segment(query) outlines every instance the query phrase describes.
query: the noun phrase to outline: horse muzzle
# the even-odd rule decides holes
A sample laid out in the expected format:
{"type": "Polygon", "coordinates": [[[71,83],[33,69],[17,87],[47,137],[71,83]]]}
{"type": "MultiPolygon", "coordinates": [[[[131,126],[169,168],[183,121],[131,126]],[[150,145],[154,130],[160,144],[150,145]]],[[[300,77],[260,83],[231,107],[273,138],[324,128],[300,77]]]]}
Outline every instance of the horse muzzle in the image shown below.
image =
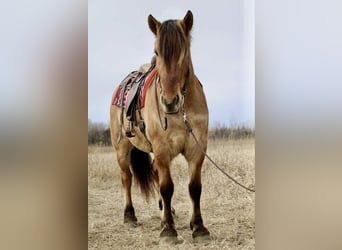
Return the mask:
{"type": "Polygon", "coordinates": [[[182,96],[176,95],[172,100],[168,102],[162,95],[160,99],[160,100],[162,108],[165,114],[173,114],[178,113],[183,103],[183,101],[184,97],[182,96]]]}

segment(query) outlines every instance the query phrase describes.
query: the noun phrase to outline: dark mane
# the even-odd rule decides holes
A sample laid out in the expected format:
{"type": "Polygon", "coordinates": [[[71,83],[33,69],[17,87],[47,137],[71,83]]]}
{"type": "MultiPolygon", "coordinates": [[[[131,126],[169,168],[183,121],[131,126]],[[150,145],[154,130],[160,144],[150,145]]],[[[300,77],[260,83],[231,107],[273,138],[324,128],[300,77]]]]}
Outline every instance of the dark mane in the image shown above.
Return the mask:
{"type": "Polygon", "coordinates": [[[160,27],[159,34],[159,43],[160,55],[163,59],[166,66],[169,69],[171,66],[172,59],[178,60],[183,50],[186,50],[187,44],[185,36],[179,25],[178,25],[176,20],[169,20],[162,23],[160,27]]]}

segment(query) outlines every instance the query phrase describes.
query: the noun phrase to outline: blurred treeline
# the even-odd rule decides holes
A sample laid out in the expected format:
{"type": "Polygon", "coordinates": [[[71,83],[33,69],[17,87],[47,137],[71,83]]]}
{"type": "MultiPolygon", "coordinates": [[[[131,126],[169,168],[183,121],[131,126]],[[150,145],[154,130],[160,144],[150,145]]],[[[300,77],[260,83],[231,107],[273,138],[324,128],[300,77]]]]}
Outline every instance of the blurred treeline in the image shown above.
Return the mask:
{"type": "MultiPolygon", "coordinates": [[[[217,124],[210,128],[209,129],[209,133],[208,137],[213,140],[220,139],[247,139],[255,137],[255,129],[247,126],[239,125],[229,126],[217,124]]],[[[88,120],[88,145],[110,146],[111,144],[110,132],[109,125],[107,124],[95,122],[88,120]]]]}
{"type": "Polygon", "coordinates": [[[232,125],[230,126],[217,124],[209,128],[209,136],[208,134],[209,139],[235,139],[233,140],[240,139],[245,139],[254,138],[255,136],[255,129],[244,125],[232,125]]]}
{"type": "Polygon", "coordinates": [[[111,142],[109,125],[102,123],[92,122],[92,121],[88,119],[88,145],[94,145],[107,146],[111,145],[111,142]]]}

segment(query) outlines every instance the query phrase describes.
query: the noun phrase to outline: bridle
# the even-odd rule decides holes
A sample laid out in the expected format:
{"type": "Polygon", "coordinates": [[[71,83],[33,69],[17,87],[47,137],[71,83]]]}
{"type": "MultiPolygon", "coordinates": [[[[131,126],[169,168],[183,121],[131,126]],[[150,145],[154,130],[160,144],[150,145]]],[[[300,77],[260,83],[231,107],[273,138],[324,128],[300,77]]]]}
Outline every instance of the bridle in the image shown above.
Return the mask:
{"type": "MultiPolygon", "coordinates": [[[[157,72],[155,79],[155,98],[157,109],[159,119],[160,123],[161,126],[164,131],[167,130],[168,123],[167,122],[167,118],[168,117],[164,116],[164,122],[162,121],[161,112],[160,112],[158,96],[157,91],[157,83],[159,82],[161,89],[161,84],[160,79],[157,72]]],[[[184,85],[183,86],[181,93],[183,98],[183,101],[181,109],[183,116],[183,118],[187,116],[186,115],[184,107],[185,102],[185,98],[189,84],[190,80],[190,70],[188,69],[184,85]]]]}

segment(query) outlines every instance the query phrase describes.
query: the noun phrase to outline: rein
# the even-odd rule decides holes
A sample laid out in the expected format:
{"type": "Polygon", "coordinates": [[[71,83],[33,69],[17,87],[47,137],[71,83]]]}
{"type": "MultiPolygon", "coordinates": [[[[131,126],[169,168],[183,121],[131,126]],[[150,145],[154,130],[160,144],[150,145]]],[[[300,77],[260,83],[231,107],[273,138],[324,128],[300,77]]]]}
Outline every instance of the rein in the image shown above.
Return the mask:
{"type": "Polygon", "coordinates": [[[158,115],[161,126],[164,131],[167,129],[167,117],[164,117],[164,124],[162,121],[161,115],[160,113],[159,104],[157,92],[157,83],[159,76],[158,78],[158,74],[155,81],[155,98],[157,107],[158,115]]]}
{"type": "MultiPolygon", "coordinates": [[[[189,74],[182,90],[183,99],[182,112],[183,116],[183,120],[185,124],[187,130],[191,135],[195,141],[197,146],[200,150],[215,167],[222,173],[232,181],[247,191],[255,193],[255,190],[248,187],[247,187],[239,182],[220,167],[218,165],[206,152],[201,144],[193,132],[191,124],[188,119],[184,108],[185,97],[187,92],[187,88],[189,83],[189,74]]],[[[164,117],[164,123],[163,123],[160,112],[159,108],[159,104],[157,92],[157,82],[158,78],[156,76],[155,89],[155,95],[158,114],[159,119],[162,129],[165,130],[167,129],[167,117],[164,117]]]]}

